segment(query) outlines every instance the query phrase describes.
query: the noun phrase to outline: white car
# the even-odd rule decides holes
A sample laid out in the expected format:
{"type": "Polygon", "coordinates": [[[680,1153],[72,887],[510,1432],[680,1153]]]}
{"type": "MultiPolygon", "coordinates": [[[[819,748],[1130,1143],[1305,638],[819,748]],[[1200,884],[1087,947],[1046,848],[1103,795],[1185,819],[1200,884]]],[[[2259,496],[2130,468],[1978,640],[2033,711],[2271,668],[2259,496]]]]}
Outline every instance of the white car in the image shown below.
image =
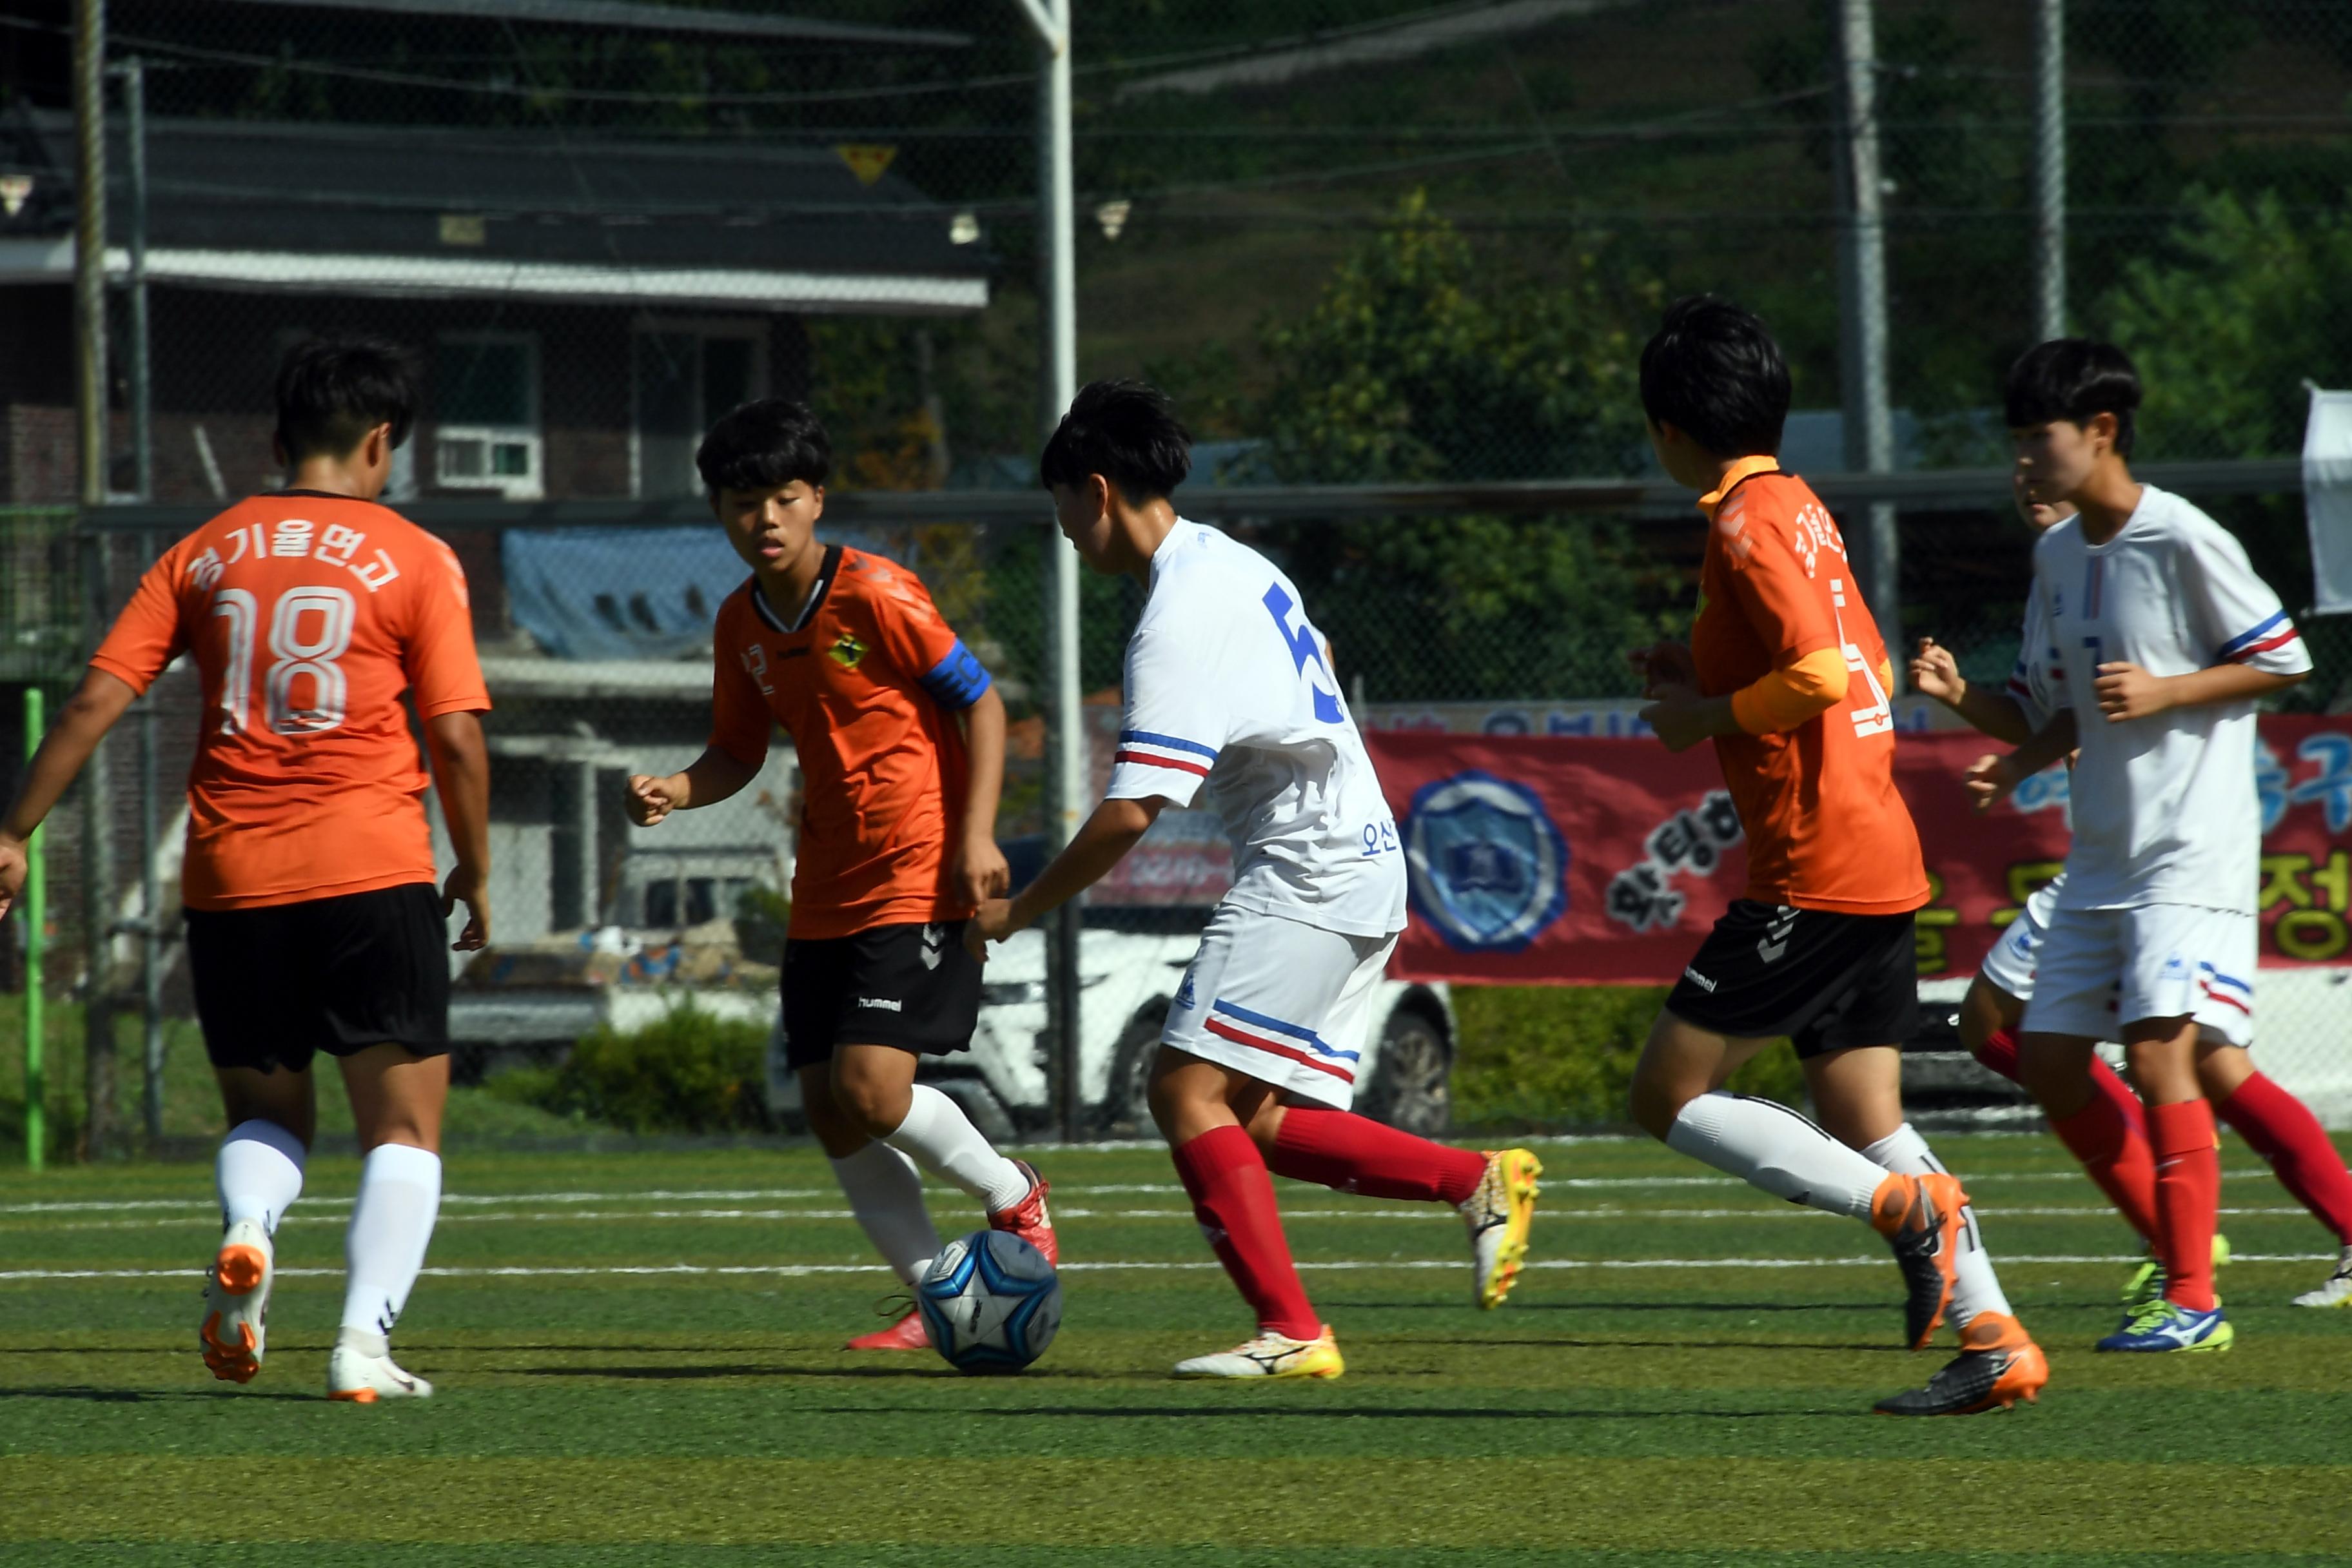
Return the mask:
{"type": "MultiPolygon", "coordinates": [[[[1089,927],[1081,935],[1078,1089],[1082,1124],[1103,1137],[1148,1135],[1152,1126],[1144,1094],[1167,1009],[1198,946],[1198,928],[1163,933],[1089,927]]],[[[958,1099],[992,1139],[1051,1128],[1053,1110],[1049,1087],[1045,932],[1031,929],[995,948],[986,966],[978,1025],[968,1052],[923,1059],[919,1076],[958,1099]]],[[[1359,1068],[1357,1111],[1424,1136],[1444,1131],[1450,1110],[1450,1072],[1457,1034],[1445,985],[1384,981],[1376,995],[1374,1023],[1359,1068]]],[[[780,1116],[797,1119],[799,1086],[784,1070],[781,1030],[771,1037],[768,1062],[769,1104],[780,1116]]]]}

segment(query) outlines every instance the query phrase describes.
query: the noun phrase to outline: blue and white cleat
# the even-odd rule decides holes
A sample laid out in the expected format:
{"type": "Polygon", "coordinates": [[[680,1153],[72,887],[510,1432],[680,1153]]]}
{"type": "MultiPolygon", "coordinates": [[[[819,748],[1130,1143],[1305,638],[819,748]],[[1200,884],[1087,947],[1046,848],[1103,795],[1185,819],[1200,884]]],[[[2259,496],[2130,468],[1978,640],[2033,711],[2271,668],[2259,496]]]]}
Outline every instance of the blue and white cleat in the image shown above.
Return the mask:
{"type": "Polygon", "coordinates": [[[2099,1341],[2094,1348],[2099,1352],[2226,1352],[2234,1341],[2234,1331],[2218,1305],[2209,1311],[2196,1312],[2163,1299],[2147,1306],[2120,1331],[2099,1341]]]}

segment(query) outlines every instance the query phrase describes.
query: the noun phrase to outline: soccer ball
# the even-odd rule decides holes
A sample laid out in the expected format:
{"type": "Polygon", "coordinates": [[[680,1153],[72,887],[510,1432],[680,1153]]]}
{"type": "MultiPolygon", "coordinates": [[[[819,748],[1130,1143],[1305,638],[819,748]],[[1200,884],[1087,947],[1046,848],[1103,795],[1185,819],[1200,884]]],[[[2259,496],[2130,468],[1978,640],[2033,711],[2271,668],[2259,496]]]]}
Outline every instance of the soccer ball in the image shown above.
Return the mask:
{"type": "Polygon", "coordinates": [[[1019,1372],[1042,1355],[1054,1338],[1062,1318],[1061,1289],[1055,1270],[1037,1249],[1013,1234],[984,1229],[947,1245],[916,1289],[916,1303],[934,1347],[951,1365],[967,1373],[1019,1372]]]}

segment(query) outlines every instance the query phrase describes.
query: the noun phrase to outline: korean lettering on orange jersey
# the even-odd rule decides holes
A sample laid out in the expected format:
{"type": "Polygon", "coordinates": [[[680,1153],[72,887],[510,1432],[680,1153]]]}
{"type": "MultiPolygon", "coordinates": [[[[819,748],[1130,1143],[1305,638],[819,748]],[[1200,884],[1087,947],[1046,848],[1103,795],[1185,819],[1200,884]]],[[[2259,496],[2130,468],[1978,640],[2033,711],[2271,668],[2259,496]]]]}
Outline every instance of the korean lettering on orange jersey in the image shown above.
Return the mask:
{"type": "Polygon", "coordinates": [[[271,525],[256,522],[239,527],[232,534],[227,555],[217,546],[209,546],[188,564],[190,577],[199,588],[209,590],[217,584],[227,567],[246,560],[309,558],[347,570],[373,595],[402,574],[387,550],[380,546],[364,559],[359,557],[366,543],[366,532],[341,524],[329,524],[322,531],[311,521],[288,517],[271,525]]]}

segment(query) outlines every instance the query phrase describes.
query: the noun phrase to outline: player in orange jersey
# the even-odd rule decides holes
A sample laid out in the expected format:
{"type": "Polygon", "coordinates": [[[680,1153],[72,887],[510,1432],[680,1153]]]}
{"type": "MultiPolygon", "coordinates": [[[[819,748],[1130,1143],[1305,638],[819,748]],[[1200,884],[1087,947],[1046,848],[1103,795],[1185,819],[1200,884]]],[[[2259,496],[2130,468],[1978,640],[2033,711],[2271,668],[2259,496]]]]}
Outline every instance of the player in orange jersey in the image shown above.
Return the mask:
{"type": "Polygon", "coordinates": [[[432,1392],[392,1361],[388,1336],[422,1267],[440,1195],[439,1128],[448,1083],[446,915],[461,901],[469,914],[457,950],[478,949],[488,938],[488,761],[478,715],[489,707],[474,648],[464,574],[448,547],[376,501],[413,418],[415,387],[400,353],[380,342],[312,341],[292,349],[278,374],[277,448],[290,487],[239,502],[174,545],[146,573],[37,754],[0,827],[0,910],[22,885],[24,845],[112,724],[176,657],[192,655],[203,683],[203,724],[191,776],[183,897],[196,1007],[230,1125],[215,1165],[225,1235],[208,1279],[199,1340],[216,1377],[243,1384],[261,1370],[276,1225],[299,1194],[315,1122],[314,1052],[338,1058],[365,1160],[347,1238],[348,1289],[328,1375],[330,1397],[365,1403],[432,1392]],[[437,893],[421,767],[403,693],[421,721],[457,864],[437,893]]]}
{"type": "Polygon", "coordinates": [[[1643,715],[1675,752],[1712,738],[1748,841],[1748,886],[1701,946],[1653,1026],[1632,1089],[1634,1120],[1673,1147],[1786,1199],[1869,1222],[1891,1240],[1908,1285],[1906,1343],[1923,1349],[1950,1306],[1961,1322],[1961,1353],[1920,1390],[1879,1403],[1888,1414],[1962,1414],[2032,1398],[2047,1378],[2046,1363],[2003,1298],[1963,1191],[1905,1119],[1900,1090],[1901,1042],[1917,1027],[1913,914],[1930,896],[1915,828],[1892,778],[1891,668],[1830,513],[1776,458],[1790,387],[1777,344],[1756,317],[1725,301],[1701,296],[1676,301],[1641,356],[1641,391],[1652,441],[1666,472],[1696,490],[1710,524],[1690,646],[1663,643],[1638,655],[1652,703],[1643,715]],[[1774,1038],[1792,1037],[1824,1128],[1780,1105],[1723,1091],[1729,1074],[1774,1038]]]}
{"type": "MultiPolygon", "coordinates": [[[[949,1095],[914,1079],[919,1058],[965,1049],[976,1023],[982,974],[961,935],[978,902],[1005,890],[1010,870],[993,838],[1006,731],[1004,709],[987,672],[946,624],[916,575],[883,558],[816,539],[831,453],[824,428],[803,405],[773,398],[740,406],[717,422],[696,455],[715,515],[752,576],[720,605],[714,633],[713,724],[707,750],[681,773],[630,779],[627,809],[640,826],[733,796],[760,773],[776,724],[790,732],[804,782],[782,988],[787,1060],[801,1083],[805,1112],[865,1232],[903,1282],[913,1287],[940,1251],[915,1164],[954,1184],[984,1204],[991,1223],[1057,1257],[1044,1184],[1031,1166],[999,1154],[949,1095]]],[[[919,1316],[909,1309],[889,1327],[851,1342],[851,1349],[921,1349],[929,1344],[919,1316]]]]}

